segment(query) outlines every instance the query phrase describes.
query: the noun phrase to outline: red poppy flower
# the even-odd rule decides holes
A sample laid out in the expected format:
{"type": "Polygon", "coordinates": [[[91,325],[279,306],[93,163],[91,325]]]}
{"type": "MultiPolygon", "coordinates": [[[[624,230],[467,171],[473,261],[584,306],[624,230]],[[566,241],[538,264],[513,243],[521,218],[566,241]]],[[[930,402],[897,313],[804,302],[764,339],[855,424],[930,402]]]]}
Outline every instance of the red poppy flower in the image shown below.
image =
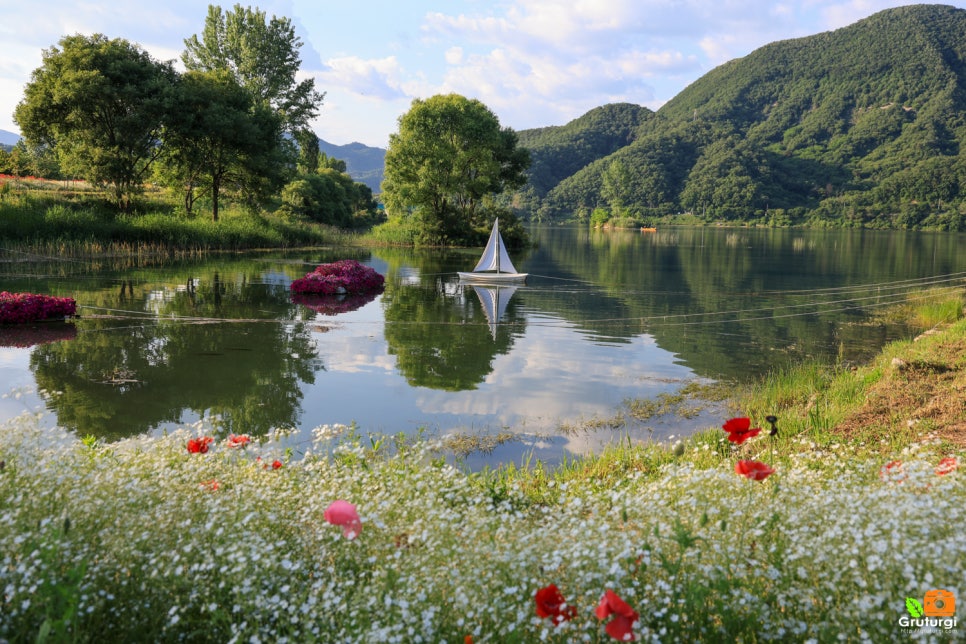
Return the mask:
{"type": "Polygon", "coordinates": [[[245,445],[251,442],[251,437],[248,435],[240,435],[230,434],[228,438],[228,446],[234,448],[240,447],[245,445]]]}
{"type": "Polygon", "coordinates": [[[935,469],[935,473],[940,476],[948,474],[958,469],[959,464],[957,456],[950,456],[941,459],[935,469]]]}
{"type": "Polygon", "coordinates": [[[740,444],[749,438],[756,436],[760,433],[761,428],[750,428],[751,422],[749,418],[743,417],[739,418],[732,418],[725,422],[723,426],[724,431],[728,432],[728,440],[736,444],[740,444]]]}
{"type": "Polygon", "coordinates": [[[736,463],[735,468],[736,473],[752,480],[759,481],[763,480],[772,474],[775,470],[767,465],[757,461],[753,461],[741,460],[736,463]]]}
{"type": "Polygon", "coordinates": [[[602,597],[595,611],[596,618],[603,620],[613,615],[613,619],[606,625],[605,630],[613,639],[620,641],[635,641],[636,637],[632,630],[634,624],[639,618],[639,614],[635,611],[613,591],[608,589],[602,597]]]}
{"type": "Polygon", "coordinates": [[[893,481],[902,482],[906,478],[902,461],[898,460],[893,460],[886,464],[880,469],[879,476],[883,481],[893,481]]]}
{"type": "Polygon", "coordinates": [[[576,607],[567,605],[566,600],[554,584],[551,584],[536,591],[535,597],[536,611],[536,615],[541,618],[551,618],[555,626],[576,616],[577,612],[576,607]]]}
{"type": "Polygon", "coordinates": [[[207,453],[209,450],[209,444],[213,442],[213,437],[202,437],[200,438],[193,438],[188,440],[187,447],[189,453],[207,453]]]}
{"type": "Polygon", "coordinates": [[[282,461],[275,459],[272,464],[272,469],[276,470],[281,468],[283,465],[282,461]]]}
{"type": "Polygon", "coordinates": [[[210,480],[201,483],[201,487],[211,491],[216,491],[220,488],[220,483],[215,479],[210,480]]]}

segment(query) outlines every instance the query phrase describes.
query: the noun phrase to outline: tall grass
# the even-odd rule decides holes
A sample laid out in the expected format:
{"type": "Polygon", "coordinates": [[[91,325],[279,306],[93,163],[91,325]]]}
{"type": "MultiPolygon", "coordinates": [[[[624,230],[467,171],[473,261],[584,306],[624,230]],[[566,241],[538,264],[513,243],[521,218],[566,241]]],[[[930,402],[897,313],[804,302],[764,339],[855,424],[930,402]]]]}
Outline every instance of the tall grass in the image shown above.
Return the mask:
{"type": "Polygon", "coordinates": [[[118,214],[110,208],[93,200],[68,201],[60,198],[49,198],[28,193],[18,198],[10,198],[0,201],[0,239],[3,249],[16,252],[49,253],[54,250],[73,256],[134,252],[234,250],[293,247],[350,241],[353,237],[332,228],[311,224],[298,224],[263,214],[255,214],[239,209],[226,209],[217,223],[206,217],[188,217],[161,203],[152,209],[138,214],[118,214]]]}
{"type": "Polygon", "coordinates": [[[376,226],[365,236],[366,240],[371,243],[387,245],[394,246],[392,245],[410,246],[414,244],[418,233],[418,228],[414,223],[410,222],[389,221],[376,226]]]}

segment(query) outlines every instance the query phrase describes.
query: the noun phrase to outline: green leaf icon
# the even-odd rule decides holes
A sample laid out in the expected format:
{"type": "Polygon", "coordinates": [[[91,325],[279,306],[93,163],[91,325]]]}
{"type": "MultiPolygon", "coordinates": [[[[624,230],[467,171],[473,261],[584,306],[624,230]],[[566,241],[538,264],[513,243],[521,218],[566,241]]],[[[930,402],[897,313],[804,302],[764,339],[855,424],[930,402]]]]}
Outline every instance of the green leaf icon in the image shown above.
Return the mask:
{"type": "Polygon", "coordinates": [[[906,598],[906,606],[909,613],[913,618],[918,618],[923,615],[924,611],[922,604],[916,599],[912,598],[906,598]]]}

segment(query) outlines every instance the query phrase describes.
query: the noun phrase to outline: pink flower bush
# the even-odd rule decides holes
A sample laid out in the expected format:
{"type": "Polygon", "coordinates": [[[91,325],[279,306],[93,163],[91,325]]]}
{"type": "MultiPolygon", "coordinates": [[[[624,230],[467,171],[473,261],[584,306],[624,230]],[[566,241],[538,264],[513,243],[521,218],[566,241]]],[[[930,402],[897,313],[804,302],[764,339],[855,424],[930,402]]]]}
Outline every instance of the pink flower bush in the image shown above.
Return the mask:
{"type": "Polygon", "coordinates": [[[294,280],[290,286],[290,290],[294,294],[331,295],[368,293],[373,291],[380,293],[384,286],[384,277],[370,267],[365,266],[354,260],[343,260],[320,265],[313,271],[307,274],[302,278],[294,280]]]}
{"type": "Polygon", "coordinates": [[[349,539],[355,538],[361,531],[361,520],[354,505],[344,500],[336,500],[330,504],[324,513],[324,518],[328,523],[342,527],[344,536],[349,539]]]}
{"type": "Polygon", "coordinates": [[[64,298],[28,293],[12,293],[4,291],[0,293],[0,324],[13,324],[38,321],[51,318],[71,316],[76,313],[76,302],[71,298],[64,298]]]}

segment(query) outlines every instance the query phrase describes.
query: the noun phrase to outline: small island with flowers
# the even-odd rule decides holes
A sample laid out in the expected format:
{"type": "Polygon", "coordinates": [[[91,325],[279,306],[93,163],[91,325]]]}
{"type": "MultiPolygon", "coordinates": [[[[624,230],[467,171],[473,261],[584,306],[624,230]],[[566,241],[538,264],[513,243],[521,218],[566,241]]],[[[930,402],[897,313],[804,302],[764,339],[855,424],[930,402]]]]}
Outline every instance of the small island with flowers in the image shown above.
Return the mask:
{"type": "Polygon", "coordinates": [[[375,299],[384,289],[384,277],[373,269],[355,260],[341,260],[334,262],[320,265],[303,277],[293,281],[290,286],[293,302],[306,306],[319,313],[333,315],[358,309],[375,299]]]}

